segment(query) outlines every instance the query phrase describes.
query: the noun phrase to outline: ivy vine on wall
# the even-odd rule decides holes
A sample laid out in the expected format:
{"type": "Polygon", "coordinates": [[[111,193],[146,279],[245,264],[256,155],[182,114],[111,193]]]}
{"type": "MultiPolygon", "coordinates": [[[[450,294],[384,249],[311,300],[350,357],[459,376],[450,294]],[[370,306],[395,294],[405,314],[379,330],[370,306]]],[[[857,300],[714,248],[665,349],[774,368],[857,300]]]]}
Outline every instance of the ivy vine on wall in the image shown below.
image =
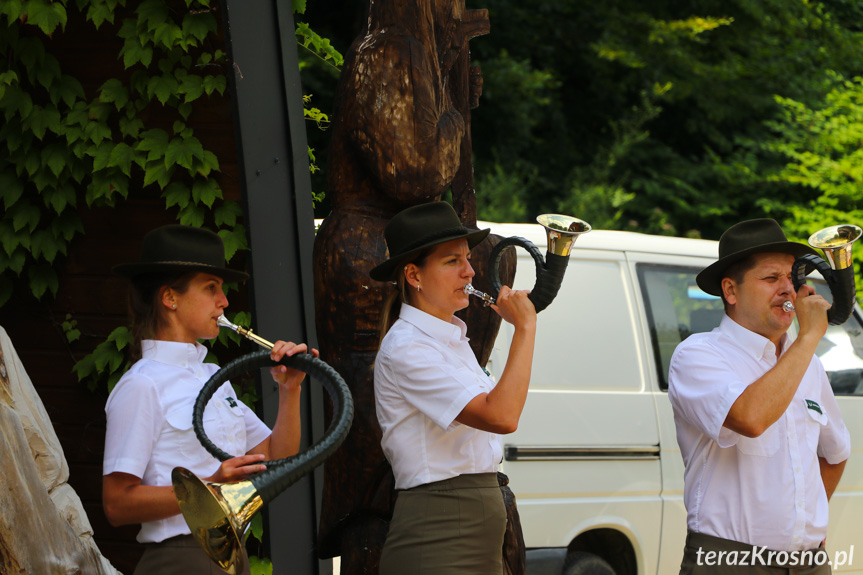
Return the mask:
{"type": "MultiPolygon", "coordinates": [[[[86,233],[79,211],[85,208],[116,207],[134,192],[159,196],[182,224],[215,229],[224,241],[227,261],[247,246],[241,205],[224,197],[220,182],[220,159],[197,136],[189,118],[198,105],[225,95],[230,66],[219,29],[219,1],[205,0],[97,0],[1,0],[0,9],[0,189],[0,308],[8,303],[16,286],[25,286],[37,301],[56,297],[59,286],[58,269],[72,242],[86,233]],[[54,35],[62,35],[70,21],[114,38],[120,67],[89,94],[80,80],[63,68],[55,53],[54,35]]],[[[128,326],[120,326],[73,367],[78,376],[91,390],[105,385],[110,390],[129,366],[125,353],[132,338],[128,326]]],[[[332,67],[341,67],[342,57],[329,43],[301,22],[296,29],[298,45],[332,67]]],[[[305,117],[325,129],[328,116],[309,104],[310,96],[305,96],[305,117]]],[[[70,342],[82,337],[74,317],[68,315],[59,325],[70,342]]],[[[268,560],[253,559],[255,573],[272,572],[268,560]]],[[[239,342],[240,335],[223,329],[218,343],[239,342]]],[[[242,312],[230,316],[235,323],[248,326],[249,314],[242,312]]],[[[306,0],[292,0],[295,13],[304,13],[306,0]]],[[[309,148],[310,170],[316,170],[313,151],[309,148]]],[[[260,536],[259,523],[252,529],[260,536]]]]}
{"type": "MultiPolygon", "coordinates": [[[[0,4],[0,100],[0,196],[4,210],[0,222],[0,308],[9,301],[16,283],[25,282],[35,299],[57,296],[58,264],[75,238],[86,233],[78,212],[81,208],[113,207],[128,198],[131,189],[160,196],[182,224],[215,228],[225,243],[227,261],[247,246],[241,205],[224,198],[219,182],[219,158],[202,144],[188,120],[194,109],[208,98],[224,96],[230,67],[219,32],[218,3],[207,0],[146,0],[128,5],[126,0],[3,0],[0,4]],[[64,71],[50,47],[52,35],[63,32],[71,18],[86,23],[96,31],[107,27],[118,40],[122,74],[105,79],[89,99],[80,80],[64,71]],[[147,125],[154,114],[160,125],[147,125]]],[[[131,338],[130,329],[121,325],[73,368],[91,390],[104,385],[110,390],[128,367],[125,352],[131,338]]],[[[302,22],[296,28],[298,44],[332,67],[341,67],[342,57],[331,45],[302,22]]],[[[70,343],[81,336],[75,318],[67,316],[61,325],[70,343]]],[[[306,105],[305,117],[324,129],[329,121],[325,113],[306,105]]],[[[239,341],[239,335],[224,329],[219,341],[239,341]]],[[[305,12],[305,0],[293,0],[294,12],[305,12]]],[[[249,315],[231,315],[234,322],[247,325],[249,315]]],[[[316,170],[313,151],[309,149],[311,171],[316,170]]]]}

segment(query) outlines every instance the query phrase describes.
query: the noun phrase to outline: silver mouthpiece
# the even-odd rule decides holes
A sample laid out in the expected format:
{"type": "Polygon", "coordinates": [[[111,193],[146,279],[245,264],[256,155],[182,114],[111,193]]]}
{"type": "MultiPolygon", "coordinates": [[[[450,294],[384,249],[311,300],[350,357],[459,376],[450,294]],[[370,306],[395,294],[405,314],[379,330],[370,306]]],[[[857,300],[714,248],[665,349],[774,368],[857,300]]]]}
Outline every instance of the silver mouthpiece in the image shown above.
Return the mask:
{"type": "Polygon", "coordinates": [[[789,312],[797,310],[796,309],[794,305],[793,305],[791,301],[785,301],[782,305],[782,307],[785,312],[789,312]]]}
{"type": "Polygon", "coordinates": [[[274,344],[252,332],[252,329],[246,329],[230,322],[224,315],[220,315],[217,319],[218,326],[226,327],[236,332],[266,349],[273,349],[274,344]]]}
{"type": "Polygon", "coordinates": [[[466,284],[463,289],[466,294],[471,295],[478,297],[483,300],[483,306],[487,307],[495,303],[495,298],[487,294],[476,289],[470,284],[466,284]]]}

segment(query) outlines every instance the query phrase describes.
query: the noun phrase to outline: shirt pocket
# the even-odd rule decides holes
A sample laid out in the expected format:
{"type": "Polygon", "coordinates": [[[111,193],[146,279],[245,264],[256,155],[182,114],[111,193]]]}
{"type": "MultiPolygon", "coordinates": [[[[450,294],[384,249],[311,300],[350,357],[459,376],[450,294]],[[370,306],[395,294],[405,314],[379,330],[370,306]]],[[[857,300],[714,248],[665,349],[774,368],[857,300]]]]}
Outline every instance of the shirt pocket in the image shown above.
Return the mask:
{"type": "Polygon", "coordinates": [[[203,450],[198,441],[193,430],[192,419],[192,411],[191,406],[184,406],[175,409],[167,413],[165,417],[168,425],[165,429],[165,435],[167,440],[167,445],[181,453],[184,458],[197,460],[200,456],[200,451],[196,452],[195,445],[203,450]]]}
{"type": "Polygon", "coordinates": [[[780,427],[784,428],[781,419],[772,425],[759,436],[754,438],[741,436],[736,445],[738,450],[745,455],[767,457],[772,456],[779,450],[780,444],[780,427]]]}
{"type": "Polygon", "coordinates": [[[828,425],[829,419],[827,414],[808,407],[806,410],[808,417],[805,418],[804,429],[807,444],[813,453],[817,452],[818,443],[820,438],[821,431],[828,425]]]}
{"type": "MultiPolygon", "coordinates": [[[[212,398],[205,408],[202,420],[204,431],[208,439],[218,448],[232,456],[237,456],[245,454],[245,428],[243,415],[240,409],[230,407],[227,398],[212,398]]],[[[171,411],[165,416],[169,426],[168,433],[173,436],[171,443],[177,447],[184,457],[197,461],[205,454],[209,453],[199,441],[193,428],[191,406],[184,406],[171,411]]]]}

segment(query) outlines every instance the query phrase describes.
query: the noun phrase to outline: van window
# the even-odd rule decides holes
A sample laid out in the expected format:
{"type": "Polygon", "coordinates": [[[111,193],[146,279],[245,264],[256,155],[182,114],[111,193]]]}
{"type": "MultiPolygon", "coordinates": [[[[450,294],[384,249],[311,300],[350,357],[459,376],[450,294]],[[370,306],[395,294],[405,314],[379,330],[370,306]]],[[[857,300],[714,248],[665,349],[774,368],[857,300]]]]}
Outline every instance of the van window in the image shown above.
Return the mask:
{"type": "MultiPolygon", "coordinates": [[[[863,330],[859,316],[855,312],[848,321],[838,326],[829,326],[825,335],[816,349],[816,353],[823,363],[835,395],[863,395],[863,330]]],[[[832,303],[832,295],[826,282],[810,280],[808,283],[814,287],[817,293],[832,303]]]]}
{"type": "Polygon", "coordinates": [[[710,331],[719,325],[723,315],[723,308],[721,299],[706,293],[698,288],[695,279],[701,268],[637,264],[637,272],[645,304],[660,389],[667,390],[668,386],[667,378],[671,357],[677,345],[693,333],[710,331]]]}
{"type": "MultiPolygon", "coordinates": [[[[660,388],[666,391],[668,387],[667,378],[671,357],[677,345],[691,334],[709,331],[718,326],[724,313],[721,299],[705,293],[698,288],[694,279],[701,268],[639,264],[637,270],[648,321],[660,388]]],[[[859,316],[855,313],[847,322],[839,326],[829,326],[816,351],[824,366],[835,395],[863,395],[863,325],[859,316]]],[[[809,283],[828,301],[833,301],[826,281],[809,279],[809,283]]],[[[792,330],[796,332],[796,322],[792,330]]]]}

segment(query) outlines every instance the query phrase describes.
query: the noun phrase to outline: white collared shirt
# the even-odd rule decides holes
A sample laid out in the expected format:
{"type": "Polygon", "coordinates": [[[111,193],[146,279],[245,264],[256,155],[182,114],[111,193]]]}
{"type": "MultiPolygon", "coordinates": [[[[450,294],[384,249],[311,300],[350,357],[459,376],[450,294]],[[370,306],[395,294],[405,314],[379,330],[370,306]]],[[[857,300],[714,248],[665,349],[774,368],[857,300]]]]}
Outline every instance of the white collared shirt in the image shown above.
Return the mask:
{"type": "MultiPolygon", "coordinates": [[[[142,343],[142,359],[135,363],[112,390],[106,405],[107,422],[103,474],[122,472],[141,478],[143,485],[168,486],[172,484],[171,473],[175,467],[184,467],[200,477],[208,477],[218,469],[220,463],[203,448],[192,429],[193,405],[204,383],[220,368],[216,364],[202,363],[208,351],[202,345],[144,339],[142,343]]],[[[238,400],[230,382],[226,382],[216,391],[203,412],[204,431],[213,443],[231,455],[242,455],[270,436],[270,429],[246,406],[238,400]]],[[[191,533],[181,514],[166,519],[144,523],[136,539],[140,542],[158,542],[170,537],[191,533]]]]}
{"type": "Polygon", "coordinates": [[[381,444],[385,455],[393,468],[396,489],[404,489],[465,474],[496,472],[502,456],[502,443],[499,435],[460,424],[455,419],[471,399],[494,388],[494,382],[480,367],[469,345],[464,322],[454,316],[449,324],[403,302],[399,318],[384,338],[375,362],[375,400],[378,420],[383,433],[381,444]]]}
{"type": "MultiPolygon", "coordinates": [[[[822,456],[832,465],[846,460],[850,454],[850,439],[821,361],[814,356],[786,412],[758,438],[748,438],[722,426],[731,406],[746,388],[777,364],[776,347],[769,340],[739,325],[726,315],[719,326],[711,332],[692,335],[679,345],[672,358],[669,373],[669,397],[673,406],[678,439],[685,466],[684,499],[689,530],[780,551],[815,549],[827,535],[828,504],[817,457],[822,456]]],[[[782,337],[783,355],[791,343],[786,334],[782,337]]]]}

